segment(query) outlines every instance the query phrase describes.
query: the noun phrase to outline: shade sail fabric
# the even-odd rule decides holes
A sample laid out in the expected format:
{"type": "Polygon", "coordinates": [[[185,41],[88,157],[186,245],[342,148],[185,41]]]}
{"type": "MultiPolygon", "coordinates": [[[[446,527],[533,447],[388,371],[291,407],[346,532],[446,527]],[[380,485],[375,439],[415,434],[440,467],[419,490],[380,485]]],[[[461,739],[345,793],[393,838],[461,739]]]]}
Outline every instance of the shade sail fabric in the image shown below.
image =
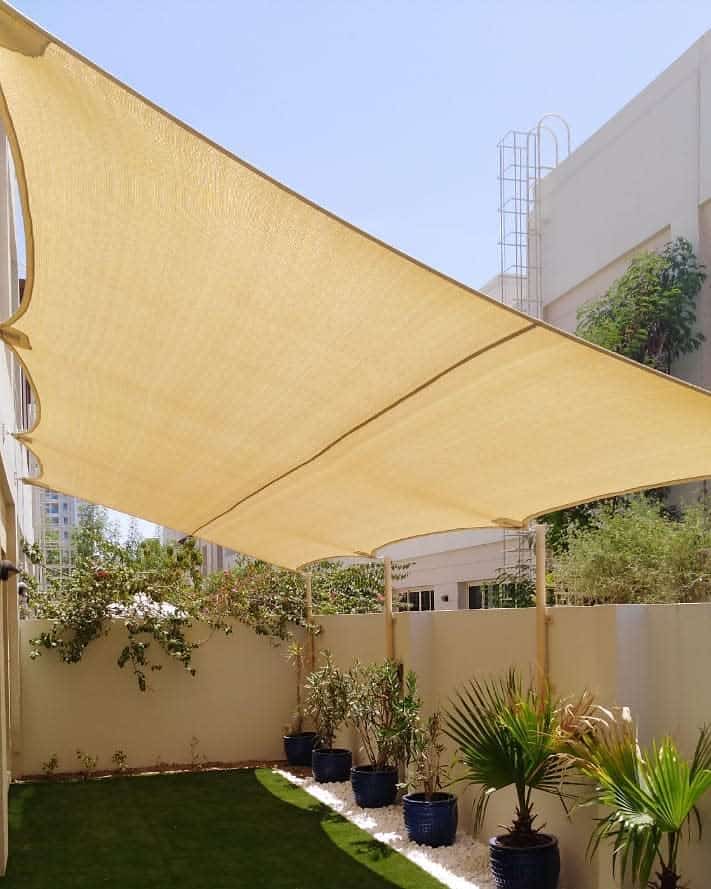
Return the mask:
{"type": "Polygon", "coordinates": [[[321,557],[371,552],[389,541],[446,529],[517,525],[555,508],[627,490],[711,475],[711,396],[619,359],[502,306],[398,253],[303,199],[187,128],[3,5],[0,9],[0,80],[4,121],[12,146],[23,198],[28,252],[28,279],[22,311],[2,327],[2,337],[15,349],[32,377],[41,407],[39,421],[24,439],[42,464],[40,483],[293,568],[321,557]]]}

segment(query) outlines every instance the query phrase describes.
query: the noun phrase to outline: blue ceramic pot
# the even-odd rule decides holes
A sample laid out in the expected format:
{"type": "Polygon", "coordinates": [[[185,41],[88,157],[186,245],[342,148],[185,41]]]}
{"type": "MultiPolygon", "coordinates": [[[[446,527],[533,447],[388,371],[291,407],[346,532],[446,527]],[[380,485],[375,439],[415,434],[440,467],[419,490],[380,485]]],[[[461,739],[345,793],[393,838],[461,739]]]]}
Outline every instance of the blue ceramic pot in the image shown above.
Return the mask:
{"type": "Polygon", "coordinates": [[[361,808],[378,808],[394,804],[397,794],[397,768],[388,766],[375,770],[373,766],[357,766],[351,769],[351,781],[356,801],[361,808]]]}
{"type": "Polygon", "coordinates": [[[419,844],[435,847],[452,845],[455,841],[458,819],[457,798],[451,793],[434,793],[430,799],[426,798],[424,793],[411,793],[403,798],[404,819],[409,839],[419,844]]]}
{"type": "Polygon", "coordinates": [[[312,762],[312,752],[318,740],[318,735],[314,732],[301,732],[285,735],[283,739],[284,743],[284,748],[288,764],[294,766],[309,766],[312,762]]]}
{"type": "Polygon", "coordinates": [[[546,834],[537,834],[538,841],[535,845],[525,846],[511,846],[509,835],[505,835],[493,838],[489,841],[490,867],[496,889],[557,889],[560,869],[560,858],[557,838],[546,834]]]}
{"type": "Polygon", "coordinates": [[[347,781],[349,776],[352,763],[352,754],[350,750],[335,748],[315,748],[312,752],[312,769],[315,780],[320,783],[338,782],[347,781]]]}

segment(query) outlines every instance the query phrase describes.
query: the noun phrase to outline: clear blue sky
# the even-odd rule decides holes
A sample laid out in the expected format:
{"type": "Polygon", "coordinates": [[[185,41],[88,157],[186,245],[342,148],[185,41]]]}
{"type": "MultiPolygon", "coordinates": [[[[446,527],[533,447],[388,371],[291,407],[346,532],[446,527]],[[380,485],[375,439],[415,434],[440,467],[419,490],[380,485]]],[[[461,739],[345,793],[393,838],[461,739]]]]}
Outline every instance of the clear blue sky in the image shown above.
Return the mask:
{"type": "Polygon", "coordinates": [[[355,224],[466,283],[480,286],[498,270],[496,142],[510,128],[529,129],[544,112],[560,111],[571,125],[577,146],[711,27],[710,0],[600,0],[557,2],[454,0],[165,0],[15,0],[23,12],[124,81],[248,161],[355,224]]]}

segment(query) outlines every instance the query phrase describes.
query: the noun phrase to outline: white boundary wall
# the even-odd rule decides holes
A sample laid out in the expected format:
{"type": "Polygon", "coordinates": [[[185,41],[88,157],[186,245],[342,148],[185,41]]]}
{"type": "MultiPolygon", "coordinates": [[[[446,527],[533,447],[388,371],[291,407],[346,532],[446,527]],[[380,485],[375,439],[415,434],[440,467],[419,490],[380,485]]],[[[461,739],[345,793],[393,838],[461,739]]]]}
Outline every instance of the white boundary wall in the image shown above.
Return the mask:
{"type": "MultiPolygon", "coordinates": [[[[239,625],[231,638],[218,634],[195,654],[196,678],[186,677],[178,664],[171,663],[149,677],[152,689],[142,695],[128,669],[121,671],[115,665],[121,639],[110,636],[92,644],[80,665],[65,665],[50,651],[32,663],[27,642],[41,629],[37,621],[22,622],[22,729],[17,756],[21,773],[39,772],[43,761],[56,751],[62,769],[75,769],[77,747],[99,757],[99,767],[109,767],[111,754],[120,747],[129,755],[128,766],[149,766],[161,762],[190,762],[192,737],[198,738],[197,754],[216,761],[267,760],[281,758],[281,734],[294,705],[293,673],[285,658],[285,649],[239,625]]],[[[690,753],[699,727],[711,716],[711,605],[566,607],[553,609],[550,630],[551,680],[561,693],[576,693],[589,686],[605,704],[630,705],[639,722],[641,742],[670,733],[690,753]]],[[[401,613],[396,616],[396,653],[417,674],[426,708],[444,705],[456,687],[475,674],[501,673],[514,664],[528,674],[534,657],[535,623],[534,610],[401,613]]],[[[555,801],[543,800],[540,808],[548,829],[560,836],[563,859],[562,885],[576,889],[606,889],[613,886],[606,858],[589,865],[584,856],[592,814],[578,813],[570,823],[555,801]]],[[[382,615],[320,617],[323,630],[317,641],[318,649],[330,648],[339,664],[347,668],[356,656],[363,660],[380,659],[385,648],[382,615]]],[[[685,855],[684,874],[692,885],[703,886],[711,864],[711,846],[705,841],[685,855]]],[[[486,829],[489,835],[510,818],[510,798],[502,794],[492,802],[486,829]]],[[[464,793],[460,809],[465,824],[470,814],[469,793],[464,793]]],[[[339,741],[352,746],[352,736],[346,731],[339,741]]],[[[703,807],[711,830],[711,803],[703,807]]]]}
{"type": "Polygon", "coordinates": [[[230,762],[282,758],[281,734],[294,706],[293,671],[285,657],[286,646],[276,647],[244,627],[237,626],[230,638],[218,632],[194,654],[195,678],[188,675],[177,661],[168,663],[154,642],[148,652],[165,665],[161,671],[148,674],[149,689],[142,694],[128,665],[120,670],[115,663],[125,641],[125,633],[115,631],[89,645],[80,664],[63,664],[55,652],[44,650],[41,658],[31,661],[29,640],[47,625],[39,621],[21,622],[22,733],[19,774],[37,773],[53,752],[59,756],[59,771],[79,771],[76,749],[98,756],[98,768],[112,768],[111,755],[119,748],[128,755],[128,767],[151,766],[160,763],[190,763],[193,754],[213,761],[230,762]]]}

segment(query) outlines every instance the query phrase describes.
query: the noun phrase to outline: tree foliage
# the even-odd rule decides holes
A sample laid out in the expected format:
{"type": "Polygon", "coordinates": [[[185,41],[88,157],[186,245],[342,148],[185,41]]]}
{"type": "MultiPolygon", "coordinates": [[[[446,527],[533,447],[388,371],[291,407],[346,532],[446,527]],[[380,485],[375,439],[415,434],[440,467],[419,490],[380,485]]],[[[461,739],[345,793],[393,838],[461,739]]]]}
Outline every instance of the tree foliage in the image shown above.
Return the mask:
{"type": "MultiPolygon", "coordinates": [[[[216,574],[209,578],[206,585],[207,607],[213,615],[220,615],[223,619],[232,618],[251,627],[259,634],[281,639],[287,638],[292,625],[306,626],[304,576],[261,561],[245,560],[231,570],[216,574]]],[[[315,614],[350,613],[368,613],[382,610],[384,583],[384,571],[382,563],[374,562],[350,564],[339,561],[322,561],[312,567],[312,586],[313,606],[315,614]]],[[[401,566],[393,575],[401,577],[406,569],[401,566]]]]}
{"type": "Polygon", "coordinates": [[[195,674],[191,656],[200,643],[188,639],[187,632],[201,613],[200,582],[201,555],[192,541],[165,547],[153,539],[122,544],[107,530],[105,513],[95,507],[83,508],[74,539],[74,555],[71,571],[62,576],[49,575],[46,589],[36,589],[31,593],[30,605],[35,616],[52,622],[50,628],[31,641],[33,659],[45,649],[56,651],[65,663],[78,663],[91,642],[108,634],[112,623],[123,628],[125,633],[117,659],[119,667],[130,665],[141,691],[147,688],[147,672],[162,669],[162,663],[150,657],[154,648],[180,663],[191,674],[195,674]]]}
{"type": "Polygon", "coordinates": [[[711,525],[707,509],[702,505],[685,507],[678,518],[669,514],[660,503],[641,496],[601,505],[592,512],[590,523],[587,527],[571,526],[568,530],[567,547],[554,558],[553,578],[556,594],[568,601],[583,603],[693,602],[711,600],[711,525]]]}
{"type": "MultiPolygon", "coordinates": [[[[689,240],[678,238],[665,245],[659,253],[645,252],[634,258],[629,267],[604,295],[581,306],[578,311],[576,332],[581,338],[669,375],[676,360],[697,350],[704,340],[703,334],[696,329],[696,301],[706,276],[705,267],[698,262],[689,240]]],[[[596,508],[601,500],[552,513],[542,518],[549,528],[548,541],[553,553],[563,552],[567,546],[571,527],[583,529],[591,526],[596,508]]],[[[658,498],[663,495],[662,489],[646,494],[658,498]]]]}
{"type": "MultiPolygon", "coordinates": [[[[65,663],[79,663],[88,645],[120,625],[125,632],[117,658],[119,667],[130,666],[141,690],[146,690],[149,672],[162,669],[162,655],[177,661],[194,676],[193,654],[202,643],[191,630],[200,627],[206,639],[217,630],[230,634],[235,620],[252,628],[256,633],[280,640],[289,638],[294,626],[306,626],[304,576],[264,562],[244,559],[233,569],[204,578],[201,571],[202,559],[198,546],[191,538],[164,547],[157,539],[142,540],[133,526],[126,541],[120,541],[117,530],[108,525],[105,509],[88,505],[81,507],[79,525],[73,537],[71,568],[59,574],[48,572],[44,589],[32,582],[29,606],[33,616],[51,621],[51,626],[30,642],[34,659],[45,650],[54,650],[65,663]]],[[[382,563],[348,564],[340,562],[321,562],[313,568],[314,613],[357,613],[382,610],[384,580],[382,563]]],[[[27,547],[27,557],[40,555],[27,547]]]]}
{"type": "Polygon", "coordinates": [[[659,253],[647,252],[635,257],[627,270],[600,299],[585,304],[578,311],[577,333],[584,339],[666,373],[671,373],[673,362],[682,356],[697,350],[705,338],[696,328],[696,299],[706,276],[704,267],[698,263],[689,241],[682,237],[666,245],[659,253]]]}
{"type": "Polygon", "coordinates": [[[205,611],[223,621],[234,620],[251,627],[256,633],[278,639],[286,639],[289,635],[291,625],[305,625],[305,609],[304,602],[305,590],[303,576],[262,561],[245,561],[232,569],[211,575],[205,582],[206,599],[205,611]]]}

